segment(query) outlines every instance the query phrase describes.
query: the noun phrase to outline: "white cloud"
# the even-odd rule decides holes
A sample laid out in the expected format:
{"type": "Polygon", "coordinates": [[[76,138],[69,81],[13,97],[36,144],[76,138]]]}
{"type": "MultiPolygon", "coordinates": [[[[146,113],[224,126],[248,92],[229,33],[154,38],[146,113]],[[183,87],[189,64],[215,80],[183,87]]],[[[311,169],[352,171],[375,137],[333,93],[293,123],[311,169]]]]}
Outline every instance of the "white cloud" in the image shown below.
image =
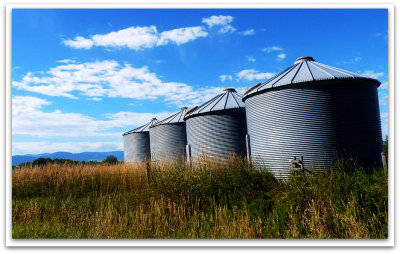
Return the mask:
{"type": "Polygon", "coordinates": [[[64,59],[60,60],[56,61],[56,62],[68,64],[69,63],[76,63],[77,61],[73,59],[64,59]]]}
{"type": "Polygon", "coordinates": [[[147,113],[125,112],[120,112],[112,114],[105,114],[106,120],[101,120],[81,114],[64,112],[60,110],[55,110],[52,112],[44,112],[42,108],[51,104],[51,102],[40,98],[29,96],[16,96],[12,98],[12,135],[26,135],[40,137],[97,137],[101,136],[106,137],[119,137],[122,133],[117,133],[109,132],[109,129],[117,127],[126,127],[139,126],[144,124],[154,117],[161,119],[166,117],[174,112],[147,113]]]}
{"type": "Polygon", "coordinates": [[[123,141],[111,142],[58,142],[41,141],[37,142],[12,142],[12,151],[13,155],[33,154],[48,153],[52,153],[61,151],[65,152],[78,153],[89,151],[94,152],[115,151],[119,150],[123,150],[123,141]]]}
{"type": "Polygon", "coordinates": [[[233,17],[231,16],[217,15],[219,16],[214,15],[206,18],[204,18],[202,19],[202,23],[204,23],[208,25],[208,27],[212,28],[214,26],[224,26],[229,24],[233,21],[233,17]]]}
{"type": "Polygon", "coordinates": [[[381,112],[380,114],[381,120],[382,136],[383,138],[387,136],[385,135],[388,135],[388,112],[381,112]]]}
{"type": "Polygon", "coordinates": [[[122,65],[115,61],[110,60],[108,61],[85,62],[87,63],[61,65],[51,68],[43,75],[28,73],[23,77],[21,81],[13,81],[13,86],[18,89],[34,92],[51,96],[60,96],[77,99],[77,95],[72,93],[78,93],[84,96],[99,98],[104,97],[117,97],[137,99],[152,99],[163,98],[167,101],[179,103],[180,100],[186,100],[197,95],[189,85],[177,82],[162,82],[155,73],[150,72],[147,66],[136,68],[128,64],[122,65]]]}
{"type": "Polygon", "coordinates": [[[282,51],[283,49],[283,48],[276,46],[270,46],[272,47],[267,47],[262,49],[262,51],[267,52],[265,53],[270,53],[276,51],[282,51]]]}
{"type": "Polygon", "coordinates": [[[94,97],[93,98],[89,98],[89,100],[97,101],[101,101],[102,99],[103,98],[94,97]]]}
{"type": "Polygon", "coordinates": [[[278,54],[277,58],[278,60],[282,60],[286,58],[286,54],[284,53],[280,53],[282,54],[278,54]]]}
{"type": "Polygon", "coordinates": [[[213,15],[215,16],[212,16],[205,18],[202,19],[202,23],[206,23],[209,28],[216,27],[220,27],[220,30],[219,28],[218,32],[223,33],[228,33],[228,32],[232,33],[237,30],[229,24],[233,21],[233,17],[231,16],[217,15],[219,16],[213,15]]]}
{"type": "Polygon", "coordinates": [[[241,35],[247,36],[254,35],[255,34],[255,30],[253,29],[249,29],[241,32],[238,33],[241,35]]]}
{"type": "Polygon", "coordinates": [[[379,79],[379,78],[384,76],[384,72],[375,72],[371,70],[367,70],[359,74],[375,79],[379,79]]]}
{"type": "Polygon", "coordinates": [[[94,44],[94,43],[91,39],[87,39],[81,36],[76,36],[75,39],[71,40],[64,40],[63,43],[67,46],[74,48],[85,49],[90,49],[94,44]]]}
{"type": "Polygon", "coordinates": [[[236,73],[236,74],[239,80],[241,79],[250,80],[248,81],[264,79],[268,79],[274,76],[276,74],[274,73],[267,72],[263,73],[258,71],[259,70],[251,69],[246,69],[236,73]]]}
{"type": "Polygon", "coordinates": [[[360,57],[353,57],[355,58],[351,58],[351,59],[340,62],[337,63],[339,64],[354,64],[358,62],[363,58],[360,57]]]}
{"type": "MultiPolygon", "coordinates": [[[[127,28],[105,34],[97,34],[89,36],[86,38],[82,36],[77,36],[73,39],[64,39],[63,41],[64,45],[77,49],[89,49],[95,46],[97,47],[116,48],[128,48],[136,51],[171,44],[180,45],[195,40],[195,39],[208,36],[208,32],[204,26],[185,27],[159,32],[156,26],[132,26],[127,28]]],[[[218,28],[218,33],[232,33],[237,30],[231,24],[234,19],[232,16],[218,15],[203,18],[202,21],[210,30],[214,27],[218,28]]],[[[238,33],[242,35],[255,35],[254,29],[249,29],[238,33]]]]}
{"type": "Polygon", "coordinates": [[[378,89],[383,90],[387,90],[388,88],[388,82],[386,81],[387,82],[382,82],[378,89]]]}
{"type": "Polygon", "coordinates": [[[95,46],[112,47],[126,47],[131,49],[138,50],[145,48],[149,48],[154,47],[157,43],[159,39],[157,28],[154,26],[144,27],[131,27],[114,32],[102,35],[102,34],[93,35],[91,38],[95,46]]]}
{"type": "Polygon", "coordinates": [[[158,33],[156,26],[146,26],[142,27],[136,26],[138,27],[131,27],[106,34],[99,34],[93,35],[89,38],[86,38],[79,36],[72,40],[64,40],[64,45],[79,49],[89,49],[93,46],[115,48],[120,48],[125,47],[134,50],[141,50],[147,48],[151,48],[159,46],[166,45],[170,43],[174,43],[178,45],[194,40],[200,37],[205,37],[209,34],[201,26],[180,28],[158,33]]]}
{"type": "Polygon", "coordinates": [[[246,59],[250,62],[254,62],[257,60],[252,56],[246,56],[246,59]]]}
{"type": "Polygon", "coordinates": [[[178,45],[185,43],[200,37],[205,37],[209,34],[203,29],[205,28],[198,26],[196,27],[190,27],[175,29],[168,31],[162,32],[160,38],[158,42],[158,45],[164,45],[168,44],[169,41],[177,44],[178,45]]]}
{"type": "Polygon", "coordinates": [[[224,82],[225,82],[225,80],[233,81],[232,80],[232,75],[221,75],[219,76],[221,81],[224,82]]]}
{"type": "Polygon", "coordinates": [[[387,108],[388,99],[388,95],[387,92],[380,93],[382,91],[379,91],[379,97],[378,96],[379,102],[379,106],[382,108],[380,109],[384,108],[387,108]]]}
{"type": "MultiPolygon", "coordinates": [[[[164,100],[164,102],[178,106],[185,106],[203,102],[203,93],[208,93],[210,88],[222,91],[224,87],[208,87],[196,89],[187,84],[176,82],[165,82],[160,79],[157,74],[150,71],[147,66],[136,68],[128,64],[122,65],[112,59],[108,61],[100,61],[72,64],[61,65],[51,68],[43,74],[34,75],[33,73],[29,73],[20,81],[13,81],[14,88],[51,96],[61,96],[76,99],[80,96],[86,96],[86,99],[99,100],[105,97],[112,97],[127,98],[141,100],[164,100]]],[[[232,76],[228,75],[224,79],[232,81],[232,76]]]]}
{"type": "MultiPolygon", "coordinates": [[[[197,105],[200,105],[205,102],[211,99],[217,95],[222,93],[224,89],[228,88],[226,87],[208,87],[199,90],[199,95],[191,101],[191,104],[188,104],[189,107],[197,105]]],[[[240,87],[228,86],[235,88],[236,91],[243,94],[243,92],[247,90],[247,88],[245,87],[240,87]]]]}

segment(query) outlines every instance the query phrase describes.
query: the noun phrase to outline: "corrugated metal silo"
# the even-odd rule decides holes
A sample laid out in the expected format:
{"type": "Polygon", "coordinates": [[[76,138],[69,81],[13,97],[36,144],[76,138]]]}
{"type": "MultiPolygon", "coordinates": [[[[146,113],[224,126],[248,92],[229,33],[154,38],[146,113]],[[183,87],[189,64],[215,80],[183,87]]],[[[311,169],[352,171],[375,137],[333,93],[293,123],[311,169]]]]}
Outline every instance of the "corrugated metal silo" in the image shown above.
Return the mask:
{"type": "Polygon", "coordinates": [[[150,122],[140,127],[134,129],[123,134],[124,142],[124,160],[126,163],[139,162],[144,162],[150,158],[150,148],[149,127],[159,121],[154,117],[150,122]]]}
{"type": "Polygon", "coordinates": [[[381,166],[382,139],[377,88],[380,84],[379,81],[354,73],[316,62],[312,57],[302,57],[297,59],[294,65],[262,84],[258,84],[246,92],[243,98],[246,106],[247,123],[251,152],[253,161],[263,165],[268,168],[278,177],[285,177],[289,174],[291,165],[289,161],[296,157],[303,156],[304,165],[306,169],[327,169],[340,158],[357,158],[364,166],[381,166]]]}
{"type": "Polygon", "coordinates": [[[245,137],[247,133],[246,124],[246,120],[244,104],[241,100],[243,95],[238,94],[234,88],[227,88],[223,93],[216,96],[202,105],[187,112],[185,116],[188,146],[190,146],[191,154],[192,158],[196,160],[204,155],[211,158],[216,158],[227,159],[232,152],[242,156],[246,155],[246,146],[245,137]]]}
{"type": "Polygon", "coordinates": [[[150,142],[151,158],[153,162],[164,160],[176,160],[183,159],[185,155],[185,148],[187,143],[186,130],[186,124],[184,120],[184,116],[188,108],[184,107],[181,111],[158,122],[150,127],[149,131],[150,135],[150,142]]]}

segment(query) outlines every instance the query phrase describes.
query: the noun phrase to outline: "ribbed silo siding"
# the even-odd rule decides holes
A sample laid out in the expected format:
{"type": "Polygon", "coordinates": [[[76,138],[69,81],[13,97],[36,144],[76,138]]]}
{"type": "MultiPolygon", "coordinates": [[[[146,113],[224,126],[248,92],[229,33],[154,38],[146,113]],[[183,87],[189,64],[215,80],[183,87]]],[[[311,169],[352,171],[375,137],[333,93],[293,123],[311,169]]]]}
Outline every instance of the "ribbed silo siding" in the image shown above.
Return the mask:
{"type": "Polygon", "coordinates": [[[128,163],[133,162],[144,162],[149,159],[150,155],[150,144],[149,133],[147,132],[140,132],[136,133],[132,133],[124,136],[124,161],[128,163]]]}
{"type": "Polygon", "coordinates": [[[215,113],[195,116],[186,120],[187,138],[188,143],[191,147],[192,158],[195,159],[201,158],[203,154],[209,157],[217,157],[223,159],[227,159],[231,153],[235,153],[241,156],[246,156],[246,150],[245,137],[247,133],[245,114],[244,109],[242,110],[235,110],[232,112],[226,112],[222,114],[215,113]]]}
{"type": "Polygon", "coordinates": [[[381,167],[382,165],[381,157],[382,147],[382,137],[379,107],[379,103],[376,85],[373,83],[366,82],[362,83],[357,83],[351,86],[346,86],[346,93],[340,93],[337,97],[335,108],[340,112],[338,115],[337,133],[340,150],[342,156],[347,157],[351,156],[357,158],[362,165],[370,167],[372,166],[381,167]],[[348,103],[339,103],[343,101],[348,103]]]}
{"type": "Polygon", "coordinates": [[[248,124],[248,130],[253,161],[264,166],[280,177],[285,177],[290,173],[289,162],[294,157],[304,156],[305,168],[326,169],[335,162],[337,158],[344,155],[343,150],[350,148],[349,142],[356,149],[351,149],[352,156],[357,157],[362,161],[371,161],[368,157],[375,161],[379,161],[380,152],[382,141],[378,138],[381,134],[379,118],[379,108],[377,103],[376,84],[351,84],[343,85],[332,82],[323,86],[319,84],[300,85],[272,90],[250,97],[246,101],[246,113],[248,124]],[[370,113],[362,113],[363,108],[370,113]],[[340,123],[347,120],[346,124],[340,123]]]}
{"type": "Polygon", "coordinates": [[[183,123],[177,123],[160,125],[150,128],[150,143],[151,157],[152,161],[183,159],[185,155],[185,148],[187,143],[186,132],[186,123],[182,122],[183,123]]]}

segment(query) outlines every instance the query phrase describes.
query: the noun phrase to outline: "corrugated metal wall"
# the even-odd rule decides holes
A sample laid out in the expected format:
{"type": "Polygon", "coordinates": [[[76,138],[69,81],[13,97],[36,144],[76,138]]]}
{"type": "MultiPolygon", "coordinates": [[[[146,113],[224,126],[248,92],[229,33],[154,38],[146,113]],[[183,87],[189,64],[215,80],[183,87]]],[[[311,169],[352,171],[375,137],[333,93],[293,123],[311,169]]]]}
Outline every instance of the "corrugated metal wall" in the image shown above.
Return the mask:
{"type": "Polygon", "coordinates": [[[246,145],[245,137],[247,133],[246,121],[244,108],[239,109],[226,110],[218,112],[213,112],[206,114],[202,114],[186,119],[187,137],[187,141],[191,148],[192,158],[195,159],[200,158],[204,154],[209,157],[217,157],[227,159],[229,154],[233,152],[242,156],[246,156],[246,145]]]}
{"type": "Polygon", "coordinates": [[[149,159],[150,159],[150,143],[149,132],[135,132],[123,136],[124,142],[124,161],[128,163],[133,162],[144,162],[149,159]]]}
{"type": "Polygon", "coordinates": [[[278,177],[286,177],[289,172],[289,161],[295,156],[304,156],[305,168],[320,167],[326,169],[340,157],[346,155],[351,155],[357,158],[366,165],[380,165],[380,153],[382,149],[382,141],[378,100],[376,83],[368,81],[330,81],[289,86],[272,89],[253,95],[245,99],[248,129],[252,157],[253,161],[267,167],[278,177]]]}
{"type": "Polygon", "coordinates": [[[184,159],[185,153],[185,147],[187,143],[186,132],[186,122],[180,122],[178,123],[174,123],[158,125],[150,128],[150,143],[151,157],[152,161],[169,160],[180,159],[184,159]]]}

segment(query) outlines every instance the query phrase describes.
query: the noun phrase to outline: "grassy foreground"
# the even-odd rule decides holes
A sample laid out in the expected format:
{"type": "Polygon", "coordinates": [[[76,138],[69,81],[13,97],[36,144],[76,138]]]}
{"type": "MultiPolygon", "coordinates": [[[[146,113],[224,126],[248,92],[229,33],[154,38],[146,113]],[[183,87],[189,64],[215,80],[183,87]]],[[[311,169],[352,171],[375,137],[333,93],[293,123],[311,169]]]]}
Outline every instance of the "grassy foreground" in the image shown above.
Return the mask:
{"type": "Polygon", "coordinates": [[[150,185],[147,181],[146,169],[141,165],[106,165],[48,165],[41,167],[12,169],[12,238],[18,238],[388,238],[388,174],[380,170],[366,171],[353,165],[342,165],[337,167],[335,173],[307,176],[293,176],[286,182],[277,181],[270,173],[263,171],[249,170],[247,165],[238,160],[233,159],[225,166],[209,163],[190,169],[183,163],[166,163],[157,167],[153,166],[150,185]]]}

